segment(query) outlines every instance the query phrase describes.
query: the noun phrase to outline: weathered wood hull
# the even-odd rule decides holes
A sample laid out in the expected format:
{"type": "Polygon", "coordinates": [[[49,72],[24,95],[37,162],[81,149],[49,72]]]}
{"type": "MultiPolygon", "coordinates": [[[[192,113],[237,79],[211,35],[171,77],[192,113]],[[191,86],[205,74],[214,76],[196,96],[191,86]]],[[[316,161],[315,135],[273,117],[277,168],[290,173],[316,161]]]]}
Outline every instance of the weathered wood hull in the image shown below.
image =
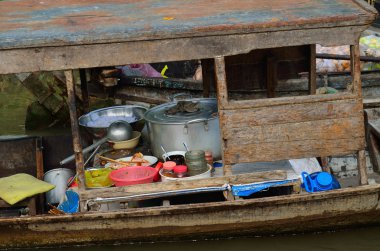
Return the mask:
{"type": "Polygon", "coordinates": [[[359,187],[312,194],[301,194],[255,199],[163,207],[130,209],[121,212],[83,213],[61,216],[44,216],[4,219],[0,219],[0,248],[6,248],[48,246],[103,243],[115,243],[137,241],[159,241],[183,239],[198,239],[214,237],[249,235],[263,235],[309,231],[332,230],[345,227],[380,223],[380,205],[379,201],[380,185],[368,185],[359,187]]]}

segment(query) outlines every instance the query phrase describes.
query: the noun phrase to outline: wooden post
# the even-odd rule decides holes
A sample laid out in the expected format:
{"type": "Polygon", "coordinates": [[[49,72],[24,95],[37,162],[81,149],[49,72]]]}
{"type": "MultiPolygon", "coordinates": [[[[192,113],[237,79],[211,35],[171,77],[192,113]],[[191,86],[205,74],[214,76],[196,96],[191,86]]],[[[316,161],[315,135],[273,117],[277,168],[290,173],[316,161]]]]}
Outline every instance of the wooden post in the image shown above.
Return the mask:
{"type": "Polygon", "coordinates": [[[312,45],[310,45],[309,64],[309,94],[311,95],[315,95],[316,93],[316,45],[314,44],[312,45]]]}
{"type": "Polygon", "coordinates": [[[201,62],[202,71],[203,91],[203,97],[209,97],[210,95],[210,90],[212,85],[214,85],[215,81],[215,77],[213,69],[214,60],[212,59],[202,59],[201,62]]]}
{"type": "MultiPolygon", "coordinates": [[[[358,40],[354,45],[350,45],[350,53],[351,73],[353,81],[352,86],[352,92],[357,94],[357,95],[360,99],[362,96],[361,84],[361,80],[360,75],[361,77],[360,60],[360,53],[358,40]]],[[[366,164],[365,150],[363,149],[364,150],[359,150],[357,155],[358,163],[358,170],[360,182],[361,185],[365,185],[368,184],[368,177],[367,173],[366,164]]]]}
{"type": "Polygon", "coordinates": [[[75,157],[76,165],[76,169],[78,181],[78,186],[80,191],[85,189],[84,164],[82,148],[80,141],[79,126],[78,127],[77,114],[75,100],[75,90],[72,70],[65,71],[66,82],[68,97],[68,103],[70,114],[71,126],[73,141],[73,145],[75,157]]]}
{"type": "Polygon", "coordinates": [[[358,41],[355,45],[351,45],[350,48],[350,55],[351,69],[351,73],[353,80],[353,93],[356,93],[360,98],[362,95],[361,82],[361,78],[360,59],[360,53],[358,41]]]}
{"type": "MultiPolygon", "coordinates": [[[[215,60],[215,75],[217,91],[218,109],[219,113],[220,115],[221,114],[222,110],[228,105],[228,96],[227,85],[225,67],[225,58],[223,57],[217,57],[213,60],[215,60]]],[[[225,145],[226,143],[223,138],[223,134],[222,121],[220,121],[219,126],[220,124],[221,139],[222,145],[221,145],[223,165],[223,171],[224,175],[232,175],[232,166],[226,163],[224,154],[225,150],[225,145]]],[[[220,118],[222,117],[219,115],[219,119],[220,118]]]]}
{"type": "MultiPolygon", "coordinates": [[[[43,180],[44,172],[43,156],[43,152],[42,137],[37,137],[36,140],[36,175],[37,179],[43,180]]],[[[44,194],[41,194],[37,196],[36,195],[33,201],[35,202],[34,211],[35,209],[35,215],[38,210],[38,213],[43,213],[44,203],[44,194]],[[37,206],[37,202],[38,204],[38,209],[37,206]]]]}
{"type": "MultiPolygon", "coordinates": [[[[317,45],[313,44],[309,46],[309,76],[308,80],[309,88],[309,95],[315,95],[316,93],[316,80],[317,76],[316,71],[316,46],[317,45]]],[[[322,170],[326,172],[331,172],[330,168],[328,166],[328,157],[326,156],[320,156],[322,170]]]]}
{"type": "Polygon", "coordinates": [[[275,87],[277,83],[277,63],[274,56],[268,56],[266,59],[266,75],[267,93],[267,97],[270,98],[274,98],[275,96],[275,87]]]}
{"type": "Polygon", "coordinates": [[[86,74],[86,70],[84,69],[80,69],[79,71],[80,75],[81,87],[81,92],[83,105],[83,109],[85,113],[88,113],[89,111],[89,96],[87,82],[86,74]]]}
{"type": "Polygon", "coordinates": [[[358,152],[358,171],[359,175],[360,185],[367,185],[368,183],[368,177],[366,167],[366,163],[365,150],[361,150],[359,151],[358,152]]]}

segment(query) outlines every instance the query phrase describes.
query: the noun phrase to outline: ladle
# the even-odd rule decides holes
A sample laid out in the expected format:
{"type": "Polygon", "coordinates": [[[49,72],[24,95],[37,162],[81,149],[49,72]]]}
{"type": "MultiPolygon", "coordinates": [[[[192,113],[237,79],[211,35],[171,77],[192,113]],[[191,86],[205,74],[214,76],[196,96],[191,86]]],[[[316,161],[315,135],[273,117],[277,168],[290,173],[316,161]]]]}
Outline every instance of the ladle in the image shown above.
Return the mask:
{"type": "Polygon", "coordinates": [[[161,144],[161,148],[167,157],[165,157],[169,160],[171,160],[169,155],[167,153],[163,146],[161,144]]]}
{"type": "MultiPolygon", "coordinates": [[[[107,130],[107,136],[99,140],[93,144],[87,147],[82,150],[82,153],[85,154],[106,142],[108,140],[116,142],[121,141],[127,140],[131,138],[133,129],[129,123],[125,121],[116,121],[112,123],[111,123],[107,130]]],[[[60,162],[60,165],[63,165],[75,159],[75,155],[71,155],[60,162]]]]}

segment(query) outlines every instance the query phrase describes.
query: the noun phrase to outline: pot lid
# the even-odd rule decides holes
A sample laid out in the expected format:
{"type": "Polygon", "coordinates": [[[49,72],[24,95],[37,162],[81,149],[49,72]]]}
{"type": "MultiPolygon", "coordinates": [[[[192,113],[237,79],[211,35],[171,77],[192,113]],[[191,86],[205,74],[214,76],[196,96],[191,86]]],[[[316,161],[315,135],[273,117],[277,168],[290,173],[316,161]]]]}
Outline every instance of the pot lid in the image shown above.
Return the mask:
{"type": "Polygon", "coordinates": [[[197,99],[190,99],[181,101],[166,103],[155,107],[149,110],[144,114],[145,120],[155,123],[166,124],[181,124],[197,119],[205,119],[207,120],[217,118],[218,114],[217,113],[218,111],[216,99],[212,98],[201,98],[197,99]]]}

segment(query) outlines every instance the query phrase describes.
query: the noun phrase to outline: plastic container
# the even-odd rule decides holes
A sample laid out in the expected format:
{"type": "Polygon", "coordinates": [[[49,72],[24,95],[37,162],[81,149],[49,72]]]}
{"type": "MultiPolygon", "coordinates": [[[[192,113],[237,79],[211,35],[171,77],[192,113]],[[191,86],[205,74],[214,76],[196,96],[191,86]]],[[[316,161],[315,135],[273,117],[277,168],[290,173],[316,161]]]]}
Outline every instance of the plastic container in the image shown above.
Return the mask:
{"type": "Polygon", "coordinates": [[[109,187],[113,185],[111,179],[110,181],[109,174],[111,173],[112,169],[107,167],[96,168],[92,167],[90,168],[86,168],[85,171],[85,183],[87,188],[96,188],[109,187]]]}
{"type": "Polygon", "coordinates": [[[187,166],[183,165],[178,165],[176,166],[175,166],[173,171],[174,171],[175,176],[178,178],[183,178],[188,176],[187,171],[187,166]]]}
{"type": "Polygon", "coordinates": [[[207,163],[205,159],[205,152],[202,150],[194,150],[186,152],[185,157],[185,161],[188,168],[188,172],[189,176],[192,176],[197,175],[203,173],[208,170],[207,169],[207,163]]]}
{"type": "Polygon", "coordinates": [[[57,204],[63,201],[65,196],[65,193],[67,189],[67,181],[68,181],[70,177],[74,176],[74,171],[70,169],[64,168],[56,168],[58,169],[53,169],[49,171],[44,174],[44,181],[52,184],[56,186],[53,190],[48,191],[46,194],[46,203],[55,204],[57,204]]]}
{"type": "Polygon", "coordinates": [[[149,166],[127,166],[129,167],[124,167],[117,170],[112,171],[109,176],[112,181],[114,182],[115,186],[123,186],[134,185],[139,184],[152,183],[154,178],[157,173],[159,169],[160,168],[153,168],[149,166]]]}
{"type": "Polygon", "coordinates": [[[194,180],[198,179],[207,178],[211,177],[211,170],[212,168],[209,164],[208,166],[208,170],[203,173],[193,176],[189,176],[181,178],[177,178],[177,177],[174,178],[163,176],[162,173],[163,170],[161,169],[159,173],[161,176],[162,183],[163,182],[177,181],[180,180],[182,181],[187,180],[194,180]]]}
{"type": "Polygon", "coordinates": [[[163,163],[162,174],[163,175],[169,177],[176,177],[176,175],[174,173],[174,169],[176,165],[177,164],[173,161],[167,161],[163,163]]]}
{"type": "Polygon", "coordinates": [[[317,172],[310,174],[306,172],[302,172],[301,175],[303,180],[303,184],[302,185],[305,189],[306,191],[310,193],[314,192],[332,190],[341,188],[340,184],[339,183],[334,176],[327,172],[317,172]]]}
{"type": "Polygon", "coordinates": [[[185,155],[186,151],[171,151],[162,155],[162,159],[165,161],[172,161],[176,162],[177,165],[184,165],[185,163],[185,155]]]}

